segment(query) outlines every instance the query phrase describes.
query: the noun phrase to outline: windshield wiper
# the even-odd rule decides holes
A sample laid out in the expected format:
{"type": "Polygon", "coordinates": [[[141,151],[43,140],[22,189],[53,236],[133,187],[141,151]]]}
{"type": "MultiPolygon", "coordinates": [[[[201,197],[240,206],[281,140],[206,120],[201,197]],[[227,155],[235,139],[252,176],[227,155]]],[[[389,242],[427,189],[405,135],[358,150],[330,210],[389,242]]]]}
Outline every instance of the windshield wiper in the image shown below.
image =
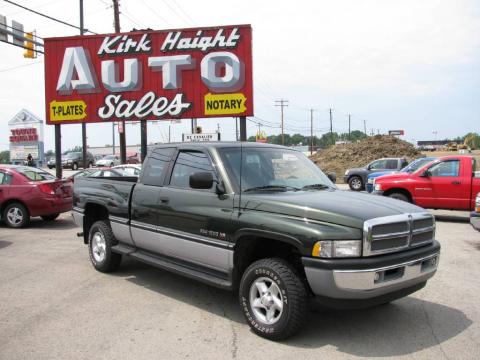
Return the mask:
{"type": "Polygon", "coordinates": [[[326,189],[331,188],[330,186],[323,184],[317,183],[319,184],[313,184],[307,185],[302,187],[302,190],[311,189],[326,189]]]}
{"type": "Polygon", "coordinates": [[[302,190],[300,189],[292,186],[282,185],[263,185],[265,186],[260,186],[249,188],[243,191],[244,192],[257,191],[286,191],[290,190],[297,191],[302,190]]]}

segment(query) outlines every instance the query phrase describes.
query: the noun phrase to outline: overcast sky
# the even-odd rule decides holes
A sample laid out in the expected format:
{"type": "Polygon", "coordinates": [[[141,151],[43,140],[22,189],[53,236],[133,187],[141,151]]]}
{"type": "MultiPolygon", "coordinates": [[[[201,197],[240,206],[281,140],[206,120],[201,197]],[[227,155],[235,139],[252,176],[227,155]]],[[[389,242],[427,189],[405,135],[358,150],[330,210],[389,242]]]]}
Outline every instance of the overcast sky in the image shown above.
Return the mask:
{"type": "MultiPolygon", "coordinates": [[[[123,31],[139,28],[161,29],[234,24],[251,24],[253,29],[253,61],[256,117],[278,126],[281,114],[273,102],[281,98],[290,100],[285,112],[287,133],[310,134],[310,108],[314,109],[315,133],[320,136],[329,129],[328,109],[333,108],[334,130],[342,132],[348,130],[348,114],[352,114],[352,129],[363,130],[363,119],[369,130],[385,132],[391,129],[404,129],[406,141],[434,139],[433,130],[439,139],[463,135],[471,131],[480,132],[480,0],[339,0],[293,1],[135,0],[121,0],[121,27],[123,31]]],[[[43,56],[34,60],[23,58],[23,50],[0,42],[0,149],[8,148],[8,121],[23,107],[44,119],[45,115],[43,56]]],[[[77,30],[27,12],[0,0],[0,15],[6,15],[9,25],[12,19],[24,24],[26,32],[35,29],[40,37],[65,36],[79,34],[77,30]]],[[[17,0],[21,4],[78,25],[79,21],[79,0],[17,0]]],[[[85,27],[99,33],[113,32],[113,13],[110,0],[85,0],[85,27]]],[[[167,141],[169,124],[173,141],[180,141],[182,132],[189,133],[190,121],[184,119],[180,125],[159,121],[149,126],[149,142],[167,141]]],[[[212,132],[220,125],[223,139],[234,140],[236,129],[232,118],[198,120],[205,132],[212,132]]],[[[88,142],[92,147],[111,143],[111,127],[107,124],[88,125],[88,142]]],[[[80,125],[62,126],[63,150],[81,144],[80,125]]],[[[126,127],[128,144],[139,144],[139,125],[126,127]]],[[[54,148],[53,127],[45,126],[45,150],[54,148]]],[[[248,123],[248,135],[254,135],[257,125],[248,123]]],[[[268,134],[279,133],[278,127],[264,128],[268,134]]]]}

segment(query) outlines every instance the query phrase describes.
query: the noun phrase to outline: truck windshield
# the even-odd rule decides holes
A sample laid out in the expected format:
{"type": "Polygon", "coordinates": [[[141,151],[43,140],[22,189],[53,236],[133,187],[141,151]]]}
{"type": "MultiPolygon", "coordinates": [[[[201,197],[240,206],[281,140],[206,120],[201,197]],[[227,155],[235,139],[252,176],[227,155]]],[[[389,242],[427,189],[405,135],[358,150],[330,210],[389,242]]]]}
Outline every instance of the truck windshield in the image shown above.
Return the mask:
{"type": "Polygon", "coordinates": [[[422,167],[428,163],[433,161],[435,159],[429,158],[422,158],[414,161],[407,166],[402,169],[401,172],[413,173],[414,172],[422,167]]]}
{"type": "Polygon", "coordinates": [[[319,190],[327,188],[337,188],[321,170],[303,154],[297,151],[280,148],[252,147],[245,147],[242,152],[243,164],[242,169],[240,169],[240,163],[241,153],[240,148],[222,148],[220,152],[227,169],[228,170],[238,190],[240,187],[240,172],[241,174],[241,187],[242,191],[286,191],[311,190],[319,190]]]}

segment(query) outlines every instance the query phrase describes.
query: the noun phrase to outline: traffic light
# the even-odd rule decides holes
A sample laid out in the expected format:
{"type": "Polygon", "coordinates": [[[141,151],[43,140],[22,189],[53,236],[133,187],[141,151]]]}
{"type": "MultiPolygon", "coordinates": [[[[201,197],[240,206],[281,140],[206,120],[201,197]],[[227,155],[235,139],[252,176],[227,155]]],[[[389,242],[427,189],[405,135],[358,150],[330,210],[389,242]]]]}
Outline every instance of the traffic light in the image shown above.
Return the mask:
{"type": "Polygon", "coordinates": [[[202,127],[201,126],[197,126],[196,128],[196,132],[194,133],[198,134],[201,134],[202,132],[202,127]]]}
{"type": "Polygon", "coordinates": [[[25,38],[27,39],[29,39],[24,41],[24,46],[26,49],[23,56],[26,58],[32,58],[30,59],[36,58],[36,53],[34,49],[33,37],[33,32],[26,32],[25,34],[25,38]]]}

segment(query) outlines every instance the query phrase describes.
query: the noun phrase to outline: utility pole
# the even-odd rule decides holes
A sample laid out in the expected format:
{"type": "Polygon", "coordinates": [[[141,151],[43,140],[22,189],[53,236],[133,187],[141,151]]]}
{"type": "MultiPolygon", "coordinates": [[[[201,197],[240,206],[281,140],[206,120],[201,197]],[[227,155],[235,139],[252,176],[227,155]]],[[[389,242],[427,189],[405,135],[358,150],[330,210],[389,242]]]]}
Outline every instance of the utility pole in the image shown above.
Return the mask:
{"type": "Polygon", "coordinates": [[[348,115],[349,120],[348,133],[348,140],[351,141],[351,114],[348,115]]]}
{"type": "Polygon", "coordinates": [[[116,146],[115,145],[115,122],[112,122],[112,155],[115,155],[116,146]]]}
{"type": "Polygon", "coordinates": [[[330,107],[329,111],[330,125],[330,138],[332,142],[332,146],[334,144],[333,137],[333,121],[332,114],[332,110],[330,107]]]}
{"type": "Polygon", "coordinates": [[[238,117],[235,117],[235,127],[236,141],[238,141],[239,134],[238,131],[238,117]]]}
{"type": "Polygon", "coordinates": [[[313,137],[313,109],[310,109],[311,121],[311,130],[310,147],[310,154],[313,155],[313,148],[314,144],[313,137]]]}
{"type": "MultiPolygon", "coordinates": [[[[81,126],[82,130],[82,148],[83,168],[87,168],[88,161],[87,160],[87,142],[86,127],[86,123],[82,122],[81,126]]],[[[80,35],[84,35],[84,17],[83,4],[83,0],[79,0],[80,12],[80,35]]]]}
{"type": "Polygon", "coordinates": [[[169,125],[168,140],[169,144],[171,141],[171,125],[169,125]]]}
{"type": "MultiPolygon", "coordinates": [[[[120,153],[121,163],[124,164],[126,163],[126,137],[125,132],[126,130],[125,125],[125,121],[121,120],[121,125],[122,132],[119,133],[119,139],[120,153]]],[[[114,24],[115,32],[118,33],[120,32],[120,23],[119,0],[113,0],[114,20],[114,24]]],[[[142,131],[147,126],[141,126],[142,131]]],[[[141,139],[146,137],[141,134],[141,139]]]]}
{"type": "Polygon", "coordinates": [[[280,99],[282,100],[276,100],[275,103],[276,103],[275,106],[279,106],[281,109],[281,129],[282,141],[282,145],[284,145],[284,107],[287,107],[288,105],[288,100],[280,99]]]}
{"type": "Polygon", "coordinates": [[[366,120],[363,120],[364,124],[364,133],[367,137],[369,135],[367,135],[366,120]]]}

